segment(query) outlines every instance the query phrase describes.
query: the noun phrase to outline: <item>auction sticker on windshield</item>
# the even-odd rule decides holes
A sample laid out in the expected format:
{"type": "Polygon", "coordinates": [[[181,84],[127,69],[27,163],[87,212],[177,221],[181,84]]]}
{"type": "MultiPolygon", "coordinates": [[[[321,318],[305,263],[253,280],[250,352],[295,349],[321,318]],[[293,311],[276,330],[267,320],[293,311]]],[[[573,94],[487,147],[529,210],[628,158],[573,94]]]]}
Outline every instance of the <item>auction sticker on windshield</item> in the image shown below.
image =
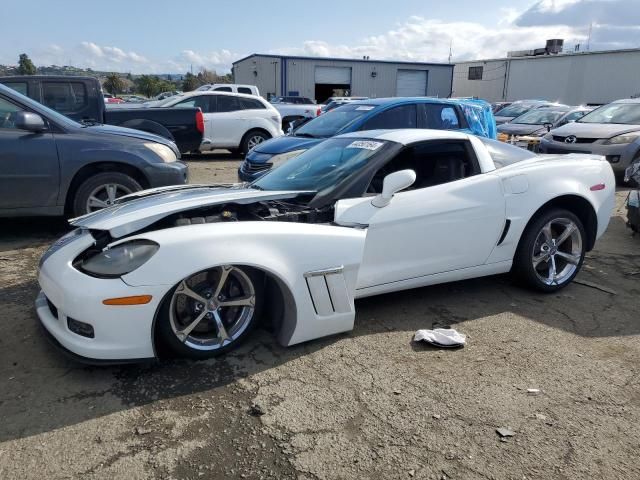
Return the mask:
{"type": "Polygon", "coordinates": [[[366,141],[361,140],[357,141],[354,141],[345,148],[353,148],[370,150],[374,151],[383,146],[384,142],[370,141],[366,141]]]}
{"type": "Polygon", "coordinates": [[[359,111],[369,111],[375,108],[375,106],[367,105],[363,105],[365,106],[359,106],[354,110],[359,111]]]}

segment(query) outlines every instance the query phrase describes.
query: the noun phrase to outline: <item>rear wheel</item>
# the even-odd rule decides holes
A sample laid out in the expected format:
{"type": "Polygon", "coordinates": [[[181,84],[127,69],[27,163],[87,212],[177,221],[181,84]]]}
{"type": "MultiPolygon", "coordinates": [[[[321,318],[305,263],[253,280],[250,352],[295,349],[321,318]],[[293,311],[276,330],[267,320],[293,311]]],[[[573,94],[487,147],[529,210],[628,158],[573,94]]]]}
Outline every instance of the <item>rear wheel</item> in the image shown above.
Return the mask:
{"type": "Polygon", "coordinates": [[[118,172],[104,172],[92,176],[87,179],[80,185],[75,194],[73,200],[73,212],[74,216],[79,216],[111,206],[119,198],[123,196],[137,191],[142,190],[142,186],[134,179],[126,174],[118,172]]]}
{"type": "Polygon", "coordinates": [[[547,292],[554,292],[564,287],[572,281],[580,270],[584,259],[586,236],[584,226],[578,217],[568,210],[554,209],[543,213],[533,220],[524,232],[516,253],[513,272],[518,278],[529,286],[547,292]]]}
{"type": "Polygon", "coordinates": [[[160,336],[166,345],[177,355],[194,359],[203,359],[217,356],[237,346],[243,341],[255,325],[260,308],[261,288],[261,277],[255,271],[230,265],[225,265],[200,272],[182,280],[165,300],[161,309],[158,327],[160,336]]]}
{"type": "Polygon", "coordinates": [[[241,151],[246,154],[253,148],[263,142],[271,138],[269,134],[265,132],[257,130],[248,131],[243,138],[240,147],[241,151]]]}

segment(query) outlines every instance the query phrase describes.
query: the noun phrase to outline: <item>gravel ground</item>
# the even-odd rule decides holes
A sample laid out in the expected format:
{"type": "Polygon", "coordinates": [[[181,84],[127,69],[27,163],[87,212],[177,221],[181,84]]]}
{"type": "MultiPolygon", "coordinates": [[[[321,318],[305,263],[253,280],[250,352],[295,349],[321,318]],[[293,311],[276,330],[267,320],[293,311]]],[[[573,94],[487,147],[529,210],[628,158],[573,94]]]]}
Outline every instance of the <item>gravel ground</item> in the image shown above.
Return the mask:
{"type": "MultiPolygon", "coordinates": [[[[149,365],[97,368],[74,363],[49,346],[39,329],[33,303],[37,291],[36,264],[46,246],[65,231],[65,221],[52,219],[0,220],[0,479],[296,478],[301,480],[347,478],[516,479],[640,478],[640,434],[636,426],[640,423],[640,295],[640,238],[630,236],[619,209],[598,248],[589,254],[579,280],[595,283],[611,292],[575,283],[556,295],[540,295],[513,286],[505,275],[407,291],[358,301],[356,325],[352,332],[288,348],[280,347],[268,332],[259,329],[247,343],[223,359],[203,362],[175,361],[149,365]],[[451,325],[468,335],[468,346],[459,350],[436,350],[411,343],[415,329],[451,325]],[[508,427],[515,435],[501,439],[495,429],[508,427]],[[540,389],[534,396],[527,389],[540,389]]],[[[228,155],[217,154],[189,159],[192,182],[234,182],[238,161],[228,155]]]]}

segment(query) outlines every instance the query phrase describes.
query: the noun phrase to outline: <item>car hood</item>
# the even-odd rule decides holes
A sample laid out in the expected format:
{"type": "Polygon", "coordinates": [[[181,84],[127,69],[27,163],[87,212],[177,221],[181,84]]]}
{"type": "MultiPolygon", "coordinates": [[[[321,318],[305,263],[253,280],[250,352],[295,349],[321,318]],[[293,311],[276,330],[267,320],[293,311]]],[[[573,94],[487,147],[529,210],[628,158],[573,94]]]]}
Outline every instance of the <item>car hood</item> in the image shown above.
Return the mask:
{"type": "Polygon", "coordinates": [[[234,203],[245,204],[265,200],[292,198],[306,192],[292,191],[264,191],[248,188],[243,184],[232,185],[186,185],[153,189],[140,192],[121,198],[118,203],[110,207],[79,217],[69,220],[70,224],[76,227],[94,230],[107,230],[113,238],[119,238],[142,229],[163,218],[175,213],[201,207],[227,203],[234,203]]]}
{"type": "Polygon", "coordinates": [[[124,136],[141,140],[163,144],[172,147],[173,142],[163,137],[139,130],[116,126],[110,125],[94,125],[85,127],[83,131],[102,136],[104,135],[115,136],[124,136]]]}
{"type": "Polygon", "coordinates": [[[253,151],[257,153],[267,154],[271,155],[285,153],[301,149],[308,149],[326,139],[322,138],[313,138],[290,136],[283,136],[281,137],[275,138],[262,143],[255,147],[253,151]]]}
{"type": "Polygon", "coordinates": [[[527,124],[509,123],[498,126],[498,132],[507,134],[512,135],[529,135],[540,130],[544,128],[544,125],[533,125],[527,124]]]}
{"type": "Polygon", "coordinates": [[[640,130],[640,125],[607,124],[591,123],[574,122],[565,125],[556,129],[552,130],[552,134],[559,136],[568,136],[573,135],[582,138],[610,138],[617,135],[640,130]]]}

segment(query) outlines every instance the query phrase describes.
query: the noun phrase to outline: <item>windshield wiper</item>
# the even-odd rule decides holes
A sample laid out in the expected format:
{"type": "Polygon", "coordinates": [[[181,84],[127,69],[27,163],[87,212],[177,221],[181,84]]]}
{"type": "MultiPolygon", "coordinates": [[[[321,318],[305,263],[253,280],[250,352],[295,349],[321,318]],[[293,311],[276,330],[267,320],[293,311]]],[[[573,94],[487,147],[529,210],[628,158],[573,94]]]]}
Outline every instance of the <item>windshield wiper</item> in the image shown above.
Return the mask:
{"type": "Polygon", "coordinates": [[[309,133],[295,133],[294,137],[295,136],[309,138],[318,138],[314,135],[309,133]]]}

